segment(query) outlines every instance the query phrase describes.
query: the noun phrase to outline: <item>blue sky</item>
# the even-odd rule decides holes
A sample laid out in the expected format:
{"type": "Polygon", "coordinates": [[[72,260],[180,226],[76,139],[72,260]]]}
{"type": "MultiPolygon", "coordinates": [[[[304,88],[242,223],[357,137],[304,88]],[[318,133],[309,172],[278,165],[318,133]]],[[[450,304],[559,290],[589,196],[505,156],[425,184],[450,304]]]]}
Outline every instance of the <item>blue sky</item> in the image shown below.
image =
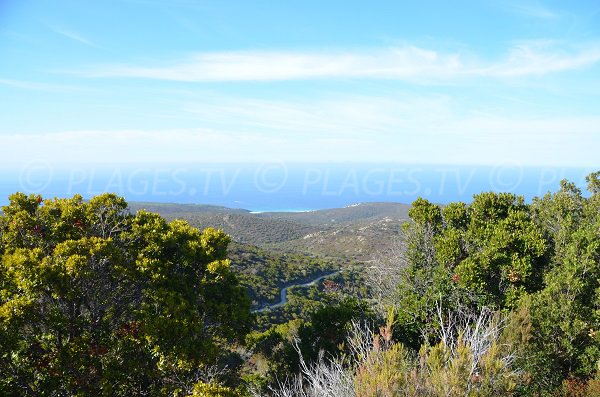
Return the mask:
{"type": "Polygon", "coordinates": [[[31,1],[1,0],[0,5],[0,82],[2,165],[21,165],[33,160],[69,164],[116,162],[338,161],[461,164],[502,164],[597,167],[600,148],[600,3],[593,1],[419,1],[207,1],[173,0],[31,1]]]}

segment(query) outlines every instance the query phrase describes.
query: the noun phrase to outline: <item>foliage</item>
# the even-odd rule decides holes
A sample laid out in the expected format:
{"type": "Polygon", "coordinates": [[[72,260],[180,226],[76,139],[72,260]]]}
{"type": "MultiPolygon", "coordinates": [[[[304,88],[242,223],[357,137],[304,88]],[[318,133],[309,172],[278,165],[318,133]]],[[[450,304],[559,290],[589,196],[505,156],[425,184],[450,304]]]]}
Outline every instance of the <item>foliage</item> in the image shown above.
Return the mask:
{"type": "MultiPolygon", "coordinates": [[[[237,244],[226,259],[230,237],[211,228],[201,232],[180,219],[168,223],[158,215],[143,211],[131,215],[123,198],[105,194],[86,202],[80,198],[43,200],[38,196],[13,195],[0,220],[0,395],[158,395],[232,397],[242,395],[241,379],[253,386],[254,394],[286,397],[487,396],[600,396],[600,171],[587,176],[589,196],[569,181],[562,181],[559,190],[529,202],[511,193],[487,192],[475,195],[471,203],[451,203],[442,207],[420,198],[413,203],[398,246],[366,266],[368,273],[344,271],[326,282],[304,288],[290,287],[286,305],[251,316],[249,290],[255,307],[277,297],[281,287],[341,267],[339,260],[237,244]],[[235,371],[226,379],[221,371],[226,367],[237,370],[243,360],[242,378],[235,371]],[[361,297],[369,292],[371,299],[348,298],[349,293],[361,297]],[[251,328],[244,347],[239,343],[251,328]]],[[[289,215],[267,214],[259,218],[290,227],[291,241],[330,215],[289,215]]],[[[239,210],[240,223],[252,218],[239,210]]],[[[332,219],[327,232],[338,235],[332,219]]],[[[344,208],[335,214],[351,216],[344,208]]],[[[345,245],[342,231],[337,242],[345,245]]],[[[266,239],[280,242],[275,234],[266,239]]]]}
{"type": "Polygon", "coordinates": [[[409,213],[413,222],[405,224],[403,238],[399,247],[386,260],[376,262],[374,290],[381,290],[380,279],[392,282],[394,293],[375,295],[376,304],[395,307],[397,316],[393,334],[414,353],[422,342],[434,346],[439,342],[439,331],[443,324],[436,312],[435,302],[442,299],[450,314],[476,312],[485,307],[502,310],[511,321],[513,345],[519,346],[514,362],[523,372],[527,381],[514,390],[520,395],[551,396],[560,392],[563,382],[570,387],[576,384],[588,385],[600,363],[600,213],[600,172],[587,176],[589,197],[585,197],[576,185],[563,180],[558,191],[533,200],[531,204],[524,203],[523,198],[507,193],[483,193],[475,195],[471,203],[451,203],[442,207],[421,199],[415,201],[409,213]]]}
{"type": "Polygon", "coordinates": [[[484,307],[511,309],[516,307],[521,297],[541,289],[543,275],[547,265],[547,242],[533,218],[530,207],[524,203],[523,199],[512,194],[487,192],[475,195],[472,204],[452,203],[442,208],[423,199],[415,200],[409,214],[414,222],[405,224],[403,245],[397,252],[396,266],[398,270],[397,294],[392,296],[393,304],[398,307],[400,332],[405,335],[405,342],[416,348],[421,335],[434,339],[439,324],[435,311],[435,302],[443,297],[447,307],[457,310],[466,310],[476,311],[484,307]]]}
{"type": "Polygon", "coordinates": [[[554,394],[558,397],[600,397],[600,380],[596,379],[592,379],[588,380],[574,378],[570,378],[563,381],[561,390],[554,394]]]}
{"type": "Polygon", "coordinates": [[[321,281],[311,286],[293,286],[288,289],[287,294],[288,301],[285,305],[273,308],[257,313],[253,330],[264,331],[277,324],[283,324],[291,320],[300,319],[308,321],[313,313],[324,305],[334,304],[341,301],[347,297],[352,297],[359,300],[364,299],[368,296],[367,287],[364,281],[364,270],[356,264],[349,264],[339,273],[327,277],[321,281]]]}
{"type": "Polygon", "coordinates": [[[315,361],[319,354],[325,354],[329,356],[334,356],[344,352],[345,348],[344,343],[347,339],[351,324],[353,320],[361,319],[365,321],[370,319],[371,314],[365,304],[353,298],[348,298],[331,305],[324,306],[312,314],[309,322],[304,323],[299,327],[298,336],[300,343],[299,347],[302,356],[310,361],[315,361]]]}
{"type": "Polygon", "coordinates": [[[382,328],[380,338],[375,337],[372,350],[358,368],[356,376],[357,396],[379,396],[383,397],[402,396],[410,397],[415,396],[431,397],[446,396],[495,396],[512,395],[517,386],[523,381],[520,372],[514,368],[514,346],[503,339],[504,326],[498,315],[484,309],[477,317],[457,318],[450,317],[441,323],[439,342],[434,345],[424,344],[420,349],[418,356],[415,359],[403,345],[389,340],[391,333],[382,328]]]}
{"type": "Polygon", "coordinates": [[[532,340],[527,367],[534,377],[532,387],[540,393],[559,386],[563,380],[570,377],[587,379],[595,373],[600,362],[600,338],[597,333],[600,328],[600,241],[600,202],[592,178],[588,178],[592,195],[589,199],[583,197],[581,191],[571,184],[564,180],[559,191],[536,200],[532,205],[536,215],[536,222],[554,248],[550,260],[550,269],[544,276],[544,288],[523,301],[522,305],[528,306],[531,313],[532,325],[538,336],[532,340]]]}
{"type": "Polygon", "coordinates": [[[364,303],[352,298],[345,298],[339,301],[323,304],[309,316],[308,320],[295,319],[284,324],[276,325],[265,331],[251,333],[247,338],[247,344],[253,351],[253,361],[264,359],[268,362],[267,367],[260,371],[263,376],[269,380],[284,379],[291,376],[301,369],[304,360],[309,363],[316,362],[321,354],[330,357],[339,357],[350,354],[348,347],[345,343],[351,329],[352,321],[358,319],[369,320],[372,315],[364,303]]]}
{"type": "Polygon", "coordinates": [[[249,301],[225,258],[229,237],[211,228],[201,232],[181,220],[168,223],[156,214],[140,211],[135,215],[130,214],[124,199],[110,194],[98,196],[87,202],[80,198],[44,200],[38,195],[13,194],[0,219],[0,373],[0,389],[3,395],[108,395],[113,396],[143,393],[157,395],[188,389],[202,364],[215,361],[225,350],[228,343],[241,339],[248,330],[251,318],[249,301]]]}
{"type": "Polygon", "coordinates": [[[259,247],[234,243],[230,248],[228,256],[232,263],[232,269],[236,271],[242,285],[246,287],[251,298],[256,307],[277,301],[281,288],[292,283],[297,284],[313,279],[325,273],[339,269],[341,265],[332,259],[328,259],[296,253],[279,253],[273,250],[268,251],[259,247]]]}
{"type": "Polygon", "coordinates": [[[213,383],[205,383],[201,381],[194,385],[192,393],[186,397],[240,397],[240,394],[228,387],[223,386],[213,383]]]}
{"type": "Polygon", "coordinates": [[[418,355],[414,355],[406,347],[392,339],[393,316],[377,335],[357,322],[353,322],[352,331],[347,340],[353,355],[333,357],[322,354],[314,361],[307,361],[300,353],[301,371],[295,380],[278,385],[272,392],[273,396],[315,397],[319,396],[346,397],[458,397],[467,396],[480,397],[513,395],[516,387],[524,381],[520,372],[513,367],[515,348],[502,336],[505,328],[499,314],[485,310],[475,317],[449,318],[442,323],[440,341],[435,345],[423,345],[418,355]]]}

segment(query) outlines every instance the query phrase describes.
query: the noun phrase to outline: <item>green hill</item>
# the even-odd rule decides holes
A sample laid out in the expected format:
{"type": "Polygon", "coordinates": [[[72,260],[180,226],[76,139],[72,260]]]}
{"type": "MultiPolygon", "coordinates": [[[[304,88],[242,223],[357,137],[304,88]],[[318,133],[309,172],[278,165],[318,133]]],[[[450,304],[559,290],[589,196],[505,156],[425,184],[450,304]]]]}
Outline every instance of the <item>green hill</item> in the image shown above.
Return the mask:
{"type": "Polygon", "coordinates": [[[256,246],[269,250],[300,253],[364,261],[368,261],[377,253],[385,251],[397,241],[401,226],[406,221],[409,205],[398,203],[362,203],[340,208],[301,212],[277,212],[253,213],[247,210],[205,205],[158,204],[153,203],[131,203],[131,210],[145,209],[159,213],[168,219],[185,219],[198,228],[214,227],[222,229],[238,243],[256,246]]]}

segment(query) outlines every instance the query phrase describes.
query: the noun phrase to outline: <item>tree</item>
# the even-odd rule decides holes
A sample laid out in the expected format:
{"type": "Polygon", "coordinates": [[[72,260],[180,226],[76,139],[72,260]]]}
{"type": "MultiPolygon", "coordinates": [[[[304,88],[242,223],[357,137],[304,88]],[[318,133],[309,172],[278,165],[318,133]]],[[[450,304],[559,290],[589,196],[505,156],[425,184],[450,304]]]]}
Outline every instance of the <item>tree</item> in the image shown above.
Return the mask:
{"type": "Polygon", "coordinates": [[[560,190],[534,201],[532,206],[539,229],[546,235],[552,250],[549,269],[544,276],[544,288],[521,303],[530,310],[532,325],[536,337],[532,339],[526,368],[533,374],[532,388],[543,393],[559,386],[564,379],[571,377],[587,380],[597,372],[600,361],[600,311],[600,227],[600,195],[594,183],[596,173],[588,177],[590,198],[584,198],[580,189],[568,181],[562,181],[560,190]]]}
{"type": "Polygon", "coordinates": [[[360,319],[366,320],[371,318],[371,314],[364,303],[353,298],[346,298],[336,303],[325,306],[320,308],[311,314],[309,322],[301,324],[298,330],[299,346],[301,352],[304,358],[311,362],[317,360],[319,354],[325,354],[329,356],[334,356],[344,352],[344,344],[351,324],[353,320],[360,319]]]}
{"type": "MultiPolygon", "coordinates": [[[[388,302],[398,310],[396,332],[407,346],[417,350],[423,339],[434,342],[440,325],[436,311],[436,304],[443,300],[445,307],[452,311],[469,311],[475,313],[485,307],[505,310],[517,307],[520,298],[542,288],[542,277],[547,264],[547,246],[545,237],[535,222],[529,206],[525,204],[523,198],[512,194],[487,192],[475,195],[471,204],[457,202],[441,207],[421,198],[414,202],[409,212],[412,222],[405,223],[400,248],[395,251],[395,257],[382,263],[389,271],[383,273],[387,279],[396,281],[395,296],[388,297],[388,302]]],[[[383,266],[375,266],[378,271],[383,266]]]]}
{"type": "Polygon", "coordinates": [[[69,199],[44,200],[39,195],[13,194],[0,217],[0,376],[0,395],[136,395],[144,393],[151,395],[191,391],[205,365],[214,363],[226,350],[227,343],[239,340],[247,332],[251,318],[249,300],[229,267],[229,261],[225,258],[229,237],[219,230],[207,229],[202,232],[179,220],[168,223],[158,215],[142,211],[131,215],[124,199],[111,194],[98,196],[85,203],[80,195],[69,199]]]}
{"type": "MultiPolygon", "coordinates": [[[[421,274],[431,281],[435,277],[443,277],[434,283],[443,289],[436,288],[434,293],[445,296],[456,289],[448,287],[453,284],[461,290],[467,304],[475,303],[477,307],[492,306],[499,308],[514,307],[523,294],[541,289],[541,277],[547,263],[546,252],[546,240],[534,221],[529,208],[522,198],[512,194],[487,192],[475,195],[472,204],[452,203],[442,209],[422,199],[416,200],[409,213],[414,222],[405,226],[408,263],[408,274],[415,275],[421,274]]],[[[415,280],[411,280],[409,284],[415,285],[415,280]]]]}

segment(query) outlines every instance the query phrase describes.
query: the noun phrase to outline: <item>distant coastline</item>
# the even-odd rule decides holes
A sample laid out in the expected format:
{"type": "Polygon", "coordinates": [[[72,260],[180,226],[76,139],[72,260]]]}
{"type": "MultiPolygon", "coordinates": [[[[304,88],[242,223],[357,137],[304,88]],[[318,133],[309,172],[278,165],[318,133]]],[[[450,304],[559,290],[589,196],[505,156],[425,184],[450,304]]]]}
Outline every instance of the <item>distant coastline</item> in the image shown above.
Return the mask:
{"type": "Polygon", "coordinates": [[[66,166],[22,168],[16,166],[0,170],[0,205],[6,205],[8,195],[17,191],[40,194],[44,197],[69,197],[79,193],[86,199],[105,192],[112,192],[124,197],[130,202],[142,202],[216,205],[258,213],[271,212],[303,212],[331,208],[340,208],[367,202],[389,202],[410,203],[420,196],[441,204],[456,201],[470,202],[474,194],[484,191],[509,192],[524,196],[527,201],[543,195],[557,186],[562,179],[568,179],[581,188],[585,187],[585,176],[594,170],[589,168],[557,167],[521,167],[516,165],[480,166],[397,164],[289,163],[276,168],[266,168],[260,164],[205,164],[130,165],[93,165],[70,168],[66,166]]]}

